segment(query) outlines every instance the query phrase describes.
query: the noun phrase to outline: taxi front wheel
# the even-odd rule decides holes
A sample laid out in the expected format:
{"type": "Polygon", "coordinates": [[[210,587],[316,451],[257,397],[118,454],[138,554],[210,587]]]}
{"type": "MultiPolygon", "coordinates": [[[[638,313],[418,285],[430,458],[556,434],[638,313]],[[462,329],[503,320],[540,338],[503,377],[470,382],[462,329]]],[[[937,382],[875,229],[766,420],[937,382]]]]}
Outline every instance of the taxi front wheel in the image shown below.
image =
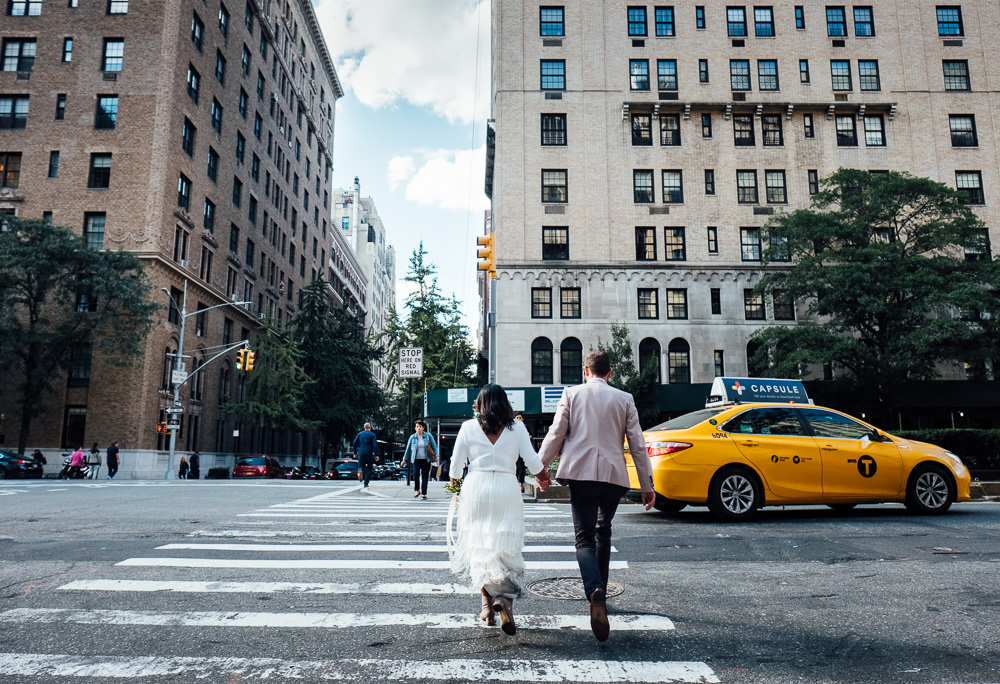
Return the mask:
{"type": "Polygon", "coordinates": [[[912,512],[920,514],[940,514],[945,512],[949,509],[955,498],[955,489],[951,480],[942,467],[936,465],[924,464],[915,468],[908,482],[905,503],[906,507],[912,512]]]}
{"type": "Polygon", "coordinates": [[[714,476],[709,486],[708,499],[708,506],[713,515],[723,520],[736,522],[751,519],[762,502],[761,489],[755,476],[747,469],[738,467],[724,468],[714,476]]]}

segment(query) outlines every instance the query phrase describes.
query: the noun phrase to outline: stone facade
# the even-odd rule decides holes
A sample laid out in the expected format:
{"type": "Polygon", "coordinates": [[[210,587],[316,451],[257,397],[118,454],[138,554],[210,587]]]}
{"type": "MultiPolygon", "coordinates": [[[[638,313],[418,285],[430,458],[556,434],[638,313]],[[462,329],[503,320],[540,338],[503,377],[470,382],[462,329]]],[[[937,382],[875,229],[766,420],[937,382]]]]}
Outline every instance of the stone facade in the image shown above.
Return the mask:
{"type": "Polygon", "coordinates": [[[982,200],[974,208],[990,229],[993,245],[1000,239],[997,84],[992,77],[1000,19],[994,3],[975,1],[944,7],[925,0],[894,0],[866,5],[830,6],[844,11],[843,36],[823,4],[778,1],[765,6],[678,2],[669,5],[601,0],[558,4],[524,0],[493,3],[493,146],[488,152],[487,183],[498,254],[497,381],[505,385],[570,384],[580,379],[578,355],[610,338],[612,321],[628,325],[637,357],[658,357],[662,382],[709,382],[720,370],[730,375],[747,374],[747,339],[759,327],[800,323],[805,312],[744,298],[762,274],[753,235],[773,213],[807,206],[816,181],[842,167],[904,171],[951,185],[981,178],[982,200]],[[653,232],[648,252],[636,245],[645,227],[653,232]],[[974,119],[975,142],[955,131],[974,119]]]}

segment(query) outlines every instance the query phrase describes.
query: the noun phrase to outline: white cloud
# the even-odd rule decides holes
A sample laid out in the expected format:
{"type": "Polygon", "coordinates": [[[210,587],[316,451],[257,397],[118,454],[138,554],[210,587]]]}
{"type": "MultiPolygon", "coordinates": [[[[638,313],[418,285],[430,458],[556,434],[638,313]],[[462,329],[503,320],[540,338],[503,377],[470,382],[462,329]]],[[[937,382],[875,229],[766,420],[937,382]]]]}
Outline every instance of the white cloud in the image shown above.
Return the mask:
{"type": "Polygon", "coordinates": [[[340,79],[362,103],[375,109],[389,107],[400,101],[427,108],[450,121],[466,123],[484,117],[489,99],[489,84],[490,0],[318,0],[315,10],[340,79]],[[478,54],[478,61],[459,57],[478,54]]]}
{"type": "Polygon", "coordinates": [[[387,179],[391,190],[395,190],[400,185],[407,182],[414,175],[415,165],[413,157],[409,156],[395,156],[389,160],[387,167],[387,179]]]}
{"type": "MultiPolygon", "coordinates": [[[[411,172],[405,191],[407,201],[448,210],[466,211],[470,210],[479,211],[489,208],[489,202],[483,191],[485,160],[485,145],[473,150],[437,150],[425,153],[420,167],[411,172]]],[[[392,178],[392,162],[390,162],[390,183],[392,178]]]]}

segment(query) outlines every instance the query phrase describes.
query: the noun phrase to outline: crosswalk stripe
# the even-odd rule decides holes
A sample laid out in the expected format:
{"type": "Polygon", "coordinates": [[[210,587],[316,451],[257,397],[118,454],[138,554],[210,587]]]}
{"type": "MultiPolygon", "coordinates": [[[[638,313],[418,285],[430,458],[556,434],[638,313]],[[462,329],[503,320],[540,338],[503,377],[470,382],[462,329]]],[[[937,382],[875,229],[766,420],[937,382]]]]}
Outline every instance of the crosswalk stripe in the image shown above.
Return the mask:
{"type": "MultiPolygon", "coordinates": [[[[238,513],[236,517],[262,517],[283,518],[290,517],[313,518],[350,518],[355,519],[369,517],[376,517],[380,519],[398,518],[413,519],[420,518],[424,519],[429,518],[444,519],[446,512],[410,513],[384,513],[376,509],[368,511],[360,511],[356,509],[346,509],[341,511],[321,512],[296,512],[286,511],[238,513]]],[[[559,517],[566,517],[565,513],[551,513],[525,514],[524,519],[537,519],[559,517]]]]}
{"type": "Polygon", "coordinates": [[[303,661],[263,658],[120,656],[84,656],[41,653],[35,654],[0,653],[0,670],[3,674],[30,677],[84,677],[126,679],[184,674],[187,679],[213,678],[217,681],[271,680],[340,681],[433,681],[568,682],[591,683],[631,682],[642,683],[703,683],[716,684],[720,681],[706,663],[691,661],[516,660],[453,659],[438,661],[358,659],[338,659],[334,661],[303,661]]]}
{"type": "Polygon", "coordinates": [[[399,595],[425,595],[468,594],[475,593],[466,585],[457,584],[403,583],[383,583],[371,585],[356,583],[261,582],[138,580],[97,579],[73,581],[60,586],[58,590],[71,591],[160,592],[183,593],[230,593],[253,594],[286,592],[318,594],[399,595]]]}
{"type": "MultiPolygon", "coordinates": [[[[447,545],[427,544],[265,544],[233,543],[169,543],[156,547],[156,550],[237,551],[278,552],[349,552],[354,551],[366,553],[371,552],[398,552],[445,553],[448,549],[447,545]]],[[[576,553],[575,545],[529,545],[523,547],[523,553],[576,553]]],[[[616,553],[617,549],[612,545],[611,552],[616,553]]]]}
{"type": "MultiPolygon", "coordinates": [[[[433,531],[419,529],[400,530],[395,523],[392,530],[370,530],[366,529],[348,530],[337,529],[289,530],[195,530],[184,535],[191,538],[259,538],[263,539],[317,537],[330,538],[389,538],[393,539],[408,538],[431,539],[446,539],[445,530],[433,531]]],[[[525,539],[565,539],[570,535],[564,531],[535,532],[530,530],[525,532],[525,539]]]]}
{"type": "MultiPolygon", "coordinates": [[[[420,561],[405,560],[339,559],[306,559],[296,560],[192,558],[129,558],[114,565],[119,566],[170,567],[205,568],[286,569],[421,569],[450,570],[450,562],[445,560],[439,561],[428,560],[420,561]]],[[[529,570],[578,570],[577,561],[525,561],[525,567],[529,570]]],[[[609,569],[626,569],[628,565],[627,561],[611,561],[609,569]]]]}
{"type": "MultiPolygon", "coordinates": [[[[298,613],[203,611],[173,612],[166,613],[139,611],[44,608],[17,608],[0,612],[0,622],[17,624],[62,623],[97,625],[125,625],[191,627],[243,627],[344,629],[379,626],[389,627],[408,626],[419,626],[431,629],[455,629],[478,628],[482,624],[477,614],[472,612],[460,614],[435,613],[421,614],[395,613],[298,613]]],[[[533,630],[570,630],[591,631],[589,614],[575,615],[517,615],[518,629],[533,630]]],[[[608,616],[612,631],[671,631],[675,626],[669,618],[656,615],[613,615],[608,616]]]]}

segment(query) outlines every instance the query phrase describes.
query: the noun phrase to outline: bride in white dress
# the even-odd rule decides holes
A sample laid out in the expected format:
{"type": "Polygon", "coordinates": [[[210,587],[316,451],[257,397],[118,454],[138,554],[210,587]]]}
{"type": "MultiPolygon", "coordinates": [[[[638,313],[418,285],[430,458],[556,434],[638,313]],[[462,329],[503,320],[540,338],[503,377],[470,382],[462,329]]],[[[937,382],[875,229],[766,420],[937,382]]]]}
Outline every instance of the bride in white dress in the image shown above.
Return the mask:
{"type": "Polygon", "coordinates": [[[463,423],[456,438],[450,472],[460,475],[467,463],[469,470],[462,483],[458,513],[458,536],[451,560],[452,572],[469,580],[473,590],[479,589],[482,597],[482,619],[489,625],[495,624],[494,611],[500,612],[502,630],[508,634],[516,633],[512,608],[512,600],[521,596],[524,567],[522,556],[524,533],[523,499],[515,472],[518,457],[522,458],[529,472],[534,473],[539,486],[543,491],[551,481],[531,442],[531,438],[523,422],[514,420],[514,413],[504,389],[497,384],[489,384],[482,389],[472,405],[477,417],[463,423]]]}

